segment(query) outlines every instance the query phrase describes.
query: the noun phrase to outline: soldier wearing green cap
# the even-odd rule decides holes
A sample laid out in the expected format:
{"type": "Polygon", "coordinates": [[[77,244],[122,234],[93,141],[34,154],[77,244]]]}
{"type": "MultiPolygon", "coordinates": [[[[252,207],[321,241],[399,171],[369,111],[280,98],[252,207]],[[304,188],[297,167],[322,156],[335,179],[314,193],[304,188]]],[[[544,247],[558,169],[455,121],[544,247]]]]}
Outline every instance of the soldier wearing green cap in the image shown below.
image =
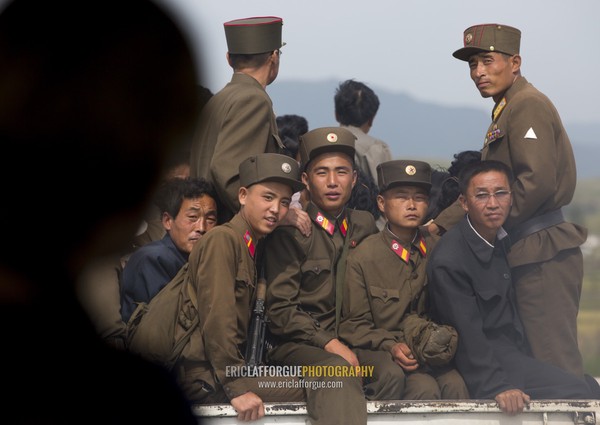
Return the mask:
{"type": "MultiPolygon", "coordinates": [[[[338,337],[337,329],[341,313],[341,305],[346,255],[366,237],[378,231],[373,216],[368,212],[345,208],[357,177],[354,166],[355,148],[355,137],[349,130],[339,127],[325,127],[312,130],[301,136],[299,148],[303,172],[301,176],[311,197],[305,208],[311,218],[312,230],[310,236],[304,236],[296,227],[280,226],[270,235],[265,248],[267,287],[266,301],[270,330],[278,340],[278,344],[269,354],[270,360],[277,364],[296,366],[339,366],[339,370],[359,365],[357,357],[338,337]]],[[[353,376],[330,376],[330,380],[343,382],[343,387],[338,389],[318,389],[308,393],[309,400],[313,397],[319,409],[314,412],[320,423],[365,424],[367,420],[366,403],[360,378],[353,376]]],[[[322,377],[304,376],[304,380],[322,380],[322,377]]]]}
{"type": "Polygon", "coordinates": [[[452,365],[457,343],[457,333],[452,327],[438,325],[429,319],[425,269],[429,253],[439,238],[420,228],[427,213],[431,183],[431,168],[428,163],[416,160],[392,160],[377,165],[379,193],[377,199],[379,208],[387,220],[385,228],[378,233],[365,239],[348,257],[345,281],[342,319],[339,330],[340,337],[354,348],[360,362],[375,365],[375,380],[364,380],[366,397],[374,400],[395,399],[468,399],[469,394],[462,378],[452,365]]]}
{"type": "Polygon", "coordinates": [[[199,324],[176,367],[182,387],[192,402],[205,403],[230,402],[237,412],[240,420],[254,420],[264,416],[264,401],[302,401],[306,399],[300,385],[293,388],[285,387],[259,388],[259,381],[279,381],[290,378],[267,376],[247,377],[240,374],[247,361],[242,354],[246,345],[250,318],[256,296],[257,272],[261,266],[257,262],[263,239],[274,230],[287,213],[293,193],[304,188],[299,178],[299,167],[296,161],[285,155],[270,153],[252,155],[239,165],[240,186],[238,193],[241,209],[228,223],[216,227],[206,234],[193,248],[189,258],[188,280],[190,286],[197,296],[199,324]]]}
{"type": "MultiPolygon", "coordinates": [[[[580,247],[587,239],[587,230],[579,225],[565,221],[561,208],[570,203],[576,187],[576,166],[571,143],[557,111],[552,102],[521,75],[520,30],[509,26],[498,24],[482,24],[467,28],[463,35],[463,47],[452,53],[457,59],[468,62],[471,78],[483,98],[491,97],[495,103],[491,116],[492,121],[483,139],[482,160],[498,160],[510,166],[516,178],[512,186],[513,202],[510,214],[504,226],[511,238],[512,244],[509,259],[515,284],[520,313],[535,357],[583,377],[582,357],[578,348],[577,319],[583,276],[583,261],[580,247]]],[[[460,219],[460,215],[449,213],[447,209],[433,222],[447,229],[460,219]]]]}
{"type": "Polygon", "coordinates": [[[219,208],[219,222],[227,222],[239,209],[240,205],[238,199],[239,177],[238,166],[247,156],[266,152],[282,153],[284,146],[279,137],[272,102],[265,89],[270,84],[278,77],[282,40],[283,19],[272,16],[263,16],[235,20],[224,23],[224,27],[228,50],[227,59],[234,72],[231,81],[211,98],[202,110],[197,131],[194,137],[191,150],[191,175],[203,177],[212,182],[223,206],[219,208]]]}

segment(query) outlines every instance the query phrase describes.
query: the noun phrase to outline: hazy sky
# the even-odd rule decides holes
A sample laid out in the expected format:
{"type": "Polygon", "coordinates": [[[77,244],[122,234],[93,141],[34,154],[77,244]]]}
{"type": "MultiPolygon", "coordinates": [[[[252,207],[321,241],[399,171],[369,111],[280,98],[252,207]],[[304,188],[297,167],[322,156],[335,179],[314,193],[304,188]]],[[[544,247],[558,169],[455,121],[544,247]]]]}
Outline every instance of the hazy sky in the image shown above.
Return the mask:
{"type": "Polygon", "coordinates": [[[523,59],[522,74],[552,99],[566,122],[600,122],[600,0],[499,0],[495,1],[447,0],[161,0],[180,16],[198,50],[204,69],[203,84],[216,93],[230,80],[232,72],[225,59],[226,47],[223,23],[233,19],[264,15],[280,16],[284,20],[283,39],[287,44],[284,48],[278,80],[314,80],[355,78],[373,87],[383,87],[410,95],[417,99],[449,105],[469,105],[489,111],[493,105],[491,99],[482,99],[469,77],[467,64],[452,57],[451,53],[462,46],[462,36],[465,28],[477,23],[501,23],[517,27],[522,31],[521,52],[523,59]]]}

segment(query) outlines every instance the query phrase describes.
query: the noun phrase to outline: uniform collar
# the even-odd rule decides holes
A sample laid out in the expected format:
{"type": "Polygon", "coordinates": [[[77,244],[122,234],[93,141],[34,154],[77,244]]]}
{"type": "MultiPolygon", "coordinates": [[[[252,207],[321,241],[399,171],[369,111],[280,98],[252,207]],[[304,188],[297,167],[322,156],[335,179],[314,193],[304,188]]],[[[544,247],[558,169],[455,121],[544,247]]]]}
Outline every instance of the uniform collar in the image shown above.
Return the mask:
{"type": "Polygon", "coordinates": [[[313,203],[310,201],[307,207],[307,212],[312,221],[320,228],[322,228],[325,232],[331,236],[335,233],[336,227],[338,228],[342,236],[345,237],[349,230],[349,222],[347,213],[345,208],[337,218],[332,216],[329,214],[322,211],[313,203]]]}
{"type": "Polygon", "coordinates": [[[249,255],[254,259],[256,252],[256,247],[258,239],[252,231],[248,224],[241,215],[239,212],[229,222],[238,235],[239,234],[242,239],[248,250],[249,255]]]}
{"type": "Polygon", "coordinates": [[[397,237],[390,231],[387,224],[383,232],[387,246],[403,261],[408,264],[411,257],[411,251],[413,246],[417,249],[413,251],[420,253],[423,258],[426,258],[427,246],[424,236],[418,228],[414,240],[406,247],[399,242],[397,237]]]}
{"type": "Polygon", "coordinates": [[[236,72],[232,75],[231,82],[232,83],[236,83],[251,84],[257,87],[262,89],[264,92],[264,89],[262,85],[253,77],[247,74],[240,72],[236,72]]]}
{"type": "Polygon", "coordinates": [[[491,244],[477,233],[471,225],[468,218],[466,214],[458,224],[463,235],[467,243],[480,263],[488,263],[491,261],[496,249],[504,249],[504,239],[507,235],[506,231],[501,227],[498,231],[494,245],[491,244]]]}
{"type": "Polygon", "coordinates": [[[503,96],[495,105],[492,111],[492,121],[496,123],[505,107],[510,101],[514,95],[527,85],[528,81],[523,76],[519,76],[513,83],[506,91],[503,96]]]}

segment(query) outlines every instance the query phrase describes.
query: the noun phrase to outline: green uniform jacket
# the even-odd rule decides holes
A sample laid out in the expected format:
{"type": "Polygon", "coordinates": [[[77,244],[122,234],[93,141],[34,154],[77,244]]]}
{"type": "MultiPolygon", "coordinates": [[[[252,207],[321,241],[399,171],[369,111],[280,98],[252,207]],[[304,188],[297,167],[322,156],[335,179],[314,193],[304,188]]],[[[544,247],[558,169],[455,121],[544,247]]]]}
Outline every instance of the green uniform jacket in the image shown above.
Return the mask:
{"type": "MultiPolygon", "coordinates": [[[[199,321],[198,331],[193,334],[190,342],[184,350],[183,355],[186,371],[203,380],[214,388],[222,385],[227,396],[231,399],[247,392],[248,388],[244,382],[246,378],[234,378],[226,376],[227,366],[239,367],[245,365],[243,352],[250,320],[257,276],[253,254],[244,237],[250,227],[238,213],[230,222],[216,227],[204,235],[194,247],[189,258],[189,276],[190,282],[197,293],[199,321]]],[[[256,237],[248,232],[253,241],[251,247],[256,244],[256,237]]]]}
{"type": "Polygon", "coordinates": [[[270,235],[265,248],[265,269],[268,283],[266,301],[268,314],[270,321],[269,326],[272,333],[281,340],[307,344],[323,348],[332,339],[337,337],[335,320],[336,296],[335,266],[340,256],[344,240],[339,228],[345,216],[348,224],[347,237],[350,252],[366,237],[378,231],[372,215],[365,211],[346,209],[338,220],[319,211],[316,205],[310,202],[306,210],[312,219],[313,227],[310,237],[305,237],[294,226],[280,226],[270,235]],[[319,221],[320,215],[335,226],[335,232],[331,236],[321,225],[325,220],[319,221]]]}
{"type": "Polygon", "coordinates": [[[405,319],[411,314],[426,315],[426,292],[424,291],[426,283],[426,262],[427,254],[433,247],[439,238],[421,230],[412,245],[403,247],[387,227],[379,233],[368,237],[349,256],[347,263],[342,319],[339,330],[340,337],[352,346],[365,349],[389,351],[395,344],[401,342],[406,343],[409,338],[404,332],[418,332],[422,329],[415,329],[411,326],[405,328],[405,319]],[[410,253],[406,260],[400,257],[406,252],[410,253]],[[418,247],[423,240],[422,250],[418,247]]]}
{"type": "MultiPolygon", "coordinates": [[[[506,105],[502,108],[502,99],[494,108],[493,121],[488,130],[482,151],[482,160],[498,160],[510,166],[515,176],[515,182],[511,189],[513,193],[513,203],[510,214],[503,227],[510,233],[515,226],[533,217],[555,210],[570,203],[574,194],[576,183],[576,166],[571,144],[557,111],[551,101],[524,78],[520,76],[505,93],[506,105]]],[[[583,227],[565,222],[532,234],[515,243],[508,254],[511,267],[549,260],[555,256],[559,251],[579,246],[586,240],[587,232],[583,227]]]]}
{"type": "Polygon", "coordinates": [[[239,181],[239,164],[252,155],[270,152],[279,153],[284,146],[279,137],[271,99],[261,85],[253,77],[240,73],[235,73],[229,83],[211,98],[202,110],[199,126],[192,145],[191,154],[191,175],[205,178],[213,183],[219,198],[232,213],[236,213],[240,207],[238,199],[239,181]]]}
{"type": "MultiPolygon", "coordinates": [[[[555,210],[570,203],[574,194],[576,183],[576,166],[571,144],[557,111],[549,99],[532,85],[523,77],[519,77],[507,91],[504,97],[494,107],[493,120],[486,135],[482,152],[482,160],[497,160],[509,165],[515,177],[515,182],[512,187],[513,203],[510,214],[504,226],[509,233],[517,225],[536,216],[555,210]]],[[[563,222],[525,237],[513,245],[508,256],[511,267],[546,261],[552,258],[560,251],[580,246],[587,239],[587,230],[575,224],[563,222]]],[[[440,214],[434,221],[448,230],[463,217],[465,213],[457,202],[440,214]]]]}

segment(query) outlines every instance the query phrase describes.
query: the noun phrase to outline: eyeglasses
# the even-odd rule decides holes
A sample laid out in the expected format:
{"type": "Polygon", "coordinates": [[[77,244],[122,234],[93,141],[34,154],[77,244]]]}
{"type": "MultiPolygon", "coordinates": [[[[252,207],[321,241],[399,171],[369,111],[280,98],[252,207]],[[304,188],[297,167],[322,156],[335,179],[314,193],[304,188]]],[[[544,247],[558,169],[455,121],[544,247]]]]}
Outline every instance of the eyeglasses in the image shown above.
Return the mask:
{"type": "Polygon", "coordinates": [[[499,190],[493,193],[482,192],[474,195],[473,194],[473,198],[476,203],[483,204],[487,204],[493,196],[499,203],[508,201],[512,192],[507,190],[499,190]]]}

